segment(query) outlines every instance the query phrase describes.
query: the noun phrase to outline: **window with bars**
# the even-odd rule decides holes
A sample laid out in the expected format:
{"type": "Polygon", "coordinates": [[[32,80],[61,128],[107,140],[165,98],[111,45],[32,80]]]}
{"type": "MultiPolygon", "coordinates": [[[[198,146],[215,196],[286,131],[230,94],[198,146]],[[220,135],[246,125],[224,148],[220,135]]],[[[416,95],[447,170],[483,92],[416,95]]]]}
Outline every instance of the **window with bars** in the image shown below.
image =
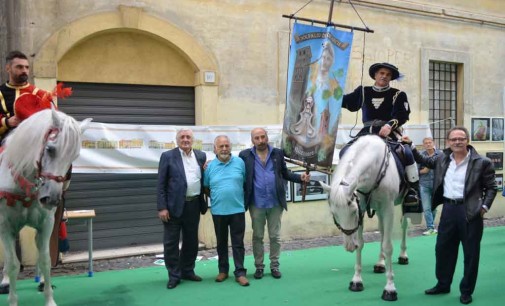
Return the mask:
{"type": "Polygon", "coordinates": [[[445,148],[445,138],[447,131],[455,125],[457,121],[457,73],[458,64],[436,61],[429,61],[429,120],[431,129],[433,134],[433,138],[437,148],[441,149],[445,148]]]}

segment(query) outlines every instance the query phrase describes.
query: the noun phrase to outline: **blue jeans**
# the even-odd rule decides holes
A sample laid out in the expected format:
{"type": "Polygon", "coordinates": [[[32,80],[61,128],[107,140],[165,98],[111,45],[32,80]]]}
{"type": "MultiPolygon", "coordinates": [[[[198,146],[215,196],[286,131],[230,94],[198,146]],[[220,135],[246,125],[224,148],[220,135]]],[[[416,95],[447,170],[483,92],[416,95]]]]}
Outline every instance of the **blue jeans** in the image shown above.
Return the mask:
{"type": "Polygon", "coordinates": [[[428,229],[434,229],[434,221],[436,214],[436,209],[432,211],[432,196],[433,188],[431,187],[426,187],[421,185],[420,188],[421,198],[426,224],[428,229]]]}

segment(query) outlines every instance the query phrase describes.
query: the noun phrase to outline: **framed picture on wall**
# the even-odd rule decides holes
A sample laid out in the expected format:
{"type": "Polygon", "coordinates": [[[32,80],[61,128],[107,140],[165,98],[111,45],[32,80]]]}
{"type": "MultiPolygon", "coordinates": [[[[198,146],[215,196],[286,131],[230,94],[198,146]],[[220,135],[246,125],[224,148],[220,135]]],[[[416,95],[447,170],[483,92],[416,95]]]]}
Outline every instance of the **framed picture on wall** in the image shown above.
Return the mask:
{"type": "Polygon", "coordinates": [[[487,141],[491,140],[490,137],[490,129],[491,131],[490,122],[490,118],[471,118],[471,140],[474,141],[487,141]]]}
{"type": "MultiPolygon", "coordinates": [[[[307,201],[322,200],[327,199],[328,195],[327,194],[319,183],[318,181],[322,181],[329,185],[329,175],[318,171],[311,171],[310,173],[311,177],[311,181],[307,185],[305,199],[307,201]]],[[[302,194],[303,184],[295,183],[293,185],[293,198],[294,202],[302,202],[302,194]]],[[[298,171],[299,175],[305,171],[298,171]]]]}
{"type": "Polygon", "coordinates": [[[496,174],[496,177],[495,178],[497,186],[499,191],[503,190],[503,174],[496,174]]]}
{"type": "Polygon", "coordinates": [[[503,141],[504,139],[504,118],[491,118],[491,140],[494,141],[503,141]]]}
{"type": "Polygon", "coordinates": [[[493,164],[495,170],[502,170],[503,168],[503,152],[486,152],[486,157],[490,159],[493,164]]]}
{"type": "Polygon", "coordinates": [[[286,181],[286,202],[291,202],[292,200],[292,185],[293,183],[289,181],[286,181]]]}

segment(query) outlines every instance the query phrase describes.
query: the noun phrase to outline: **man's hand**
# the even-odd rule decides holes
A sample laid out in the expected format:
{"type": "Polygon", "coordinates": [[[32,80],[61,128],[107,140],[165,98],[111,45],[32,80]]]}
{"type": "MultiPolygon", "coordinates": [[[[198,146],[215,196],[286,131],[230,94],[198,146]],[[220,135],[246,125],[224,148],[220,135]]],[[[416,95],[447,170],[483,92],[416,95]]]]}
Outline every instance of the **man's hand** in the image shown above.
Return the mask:
{"type": "Polygon", "coordinates": [[[429,173],[430,169],[426,167],[424,167],[420,169],[419,172],[421,174],[425,174],[429,173]]]}
{"type": "Polygon", "coordinates": [[[301,175],[301,179],[303,182],[307,182],[307,184],[310,180],[310,172],[309,174],[303,173],[301,175]]]}
{"type": "Polygon", "coordinates": [[[17,127],[21,121],[20,121],[18,117],[14,116],[13,116],[7,119],[7,121],[9,126],[12,127],[17,127]]]}
{"type": "Polygon", "coordinates": [[[388,137],[390,135],[392,128],[388,124],[384,124],[386,125],[382,126],[379,132],[379,135],[382,137],[388,137]]]}
{"type": "Polygon", "coordinates": [[[205,165],[204,163],[203,167],[204,172],[207,168],[209,163],[213,161],[211,160],[206,160],[205,165]]]}
{"type": "Polygon", "coordinates": [[[169,211],[167,209],[163,209],[163,210],[158,211],[158,216],[162,222],[168,222],[169,219],[170,221],[169,211]]]}
{"type": "Polygon", "coordinates": [[[480,213],[482,219],[484,216],[484,215],[487,211],[482,207],[480,213]]]}
{"type": "Polygon", "coordinates": [[[401,140],[403,143],[411,145],[412,144],[412,140],[406,135],[403,135],[401,139],[401,140]]]}

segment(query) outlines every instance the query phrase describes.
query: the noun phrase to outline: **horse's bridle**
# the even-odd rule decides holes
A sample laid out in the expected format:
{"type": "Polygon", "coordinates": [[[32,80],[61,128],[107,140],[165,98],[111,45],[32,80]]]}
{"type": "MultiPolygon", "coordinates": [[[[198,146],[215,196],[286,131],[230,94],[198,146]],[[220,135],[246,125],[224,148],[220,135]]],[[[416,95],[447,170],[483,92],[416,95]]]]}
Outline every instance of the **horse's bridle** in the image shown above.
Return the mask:
{"type": "Polygon", "coordinates": [[[61,129],[55,127],[51,127],[46,133],[44,139],[44,144],[41,149],[40,155],[38,161],[36,162],[37,166],[37,172],[35,177],[36,181],[41,185],[44,179],[53,180],[59,183],[65,182],[65,176],[58,176],[47,172],[43,172],[42,165],[41,163],[44,153],[48,141],[55,141],[61,129]]]}
{"type": "MultiPolygon", "coordinates": [[[[354,192],[348,204],[349,206],[355,198],[358,208],[358,223],[356,227],[352,229],[346,229],[342,228],[340,224],[336,221],[335,216],[333,216],[333,220],[338,229],[343,233],[348,236],[349,236],[355,233],[363,223],[364,211],[362,211],[359,201],[359,198],[354,192]]],[[[339,184],[345,186],[349,186],[349,184],[343,181],[339,184]]]]}
{"type": "Polygon", "coordinates": [[[13,177],[17,184],[24,191],[24,195],[15,194],[8,192],[1,192],[0,197],[4,197],[8,199],[7,204],[9,206],[14,206],[16,201],[21,201],[24,207],[30,207],[32,201],[36,199],[38,195],[38,190],[45,180],[53,180],[59,183],[63,183],[66,179],[66,176],[59,176],[43,171],[41,162],[48,142],[51,141],[55,141],[61,129],[53,127],[46,132],[43,145],[40,152],[39,158],[36,163],[37,166],[35,178],[35,182],[32,182],[28,179],[18,173],[12,172],[13,177]]]}

